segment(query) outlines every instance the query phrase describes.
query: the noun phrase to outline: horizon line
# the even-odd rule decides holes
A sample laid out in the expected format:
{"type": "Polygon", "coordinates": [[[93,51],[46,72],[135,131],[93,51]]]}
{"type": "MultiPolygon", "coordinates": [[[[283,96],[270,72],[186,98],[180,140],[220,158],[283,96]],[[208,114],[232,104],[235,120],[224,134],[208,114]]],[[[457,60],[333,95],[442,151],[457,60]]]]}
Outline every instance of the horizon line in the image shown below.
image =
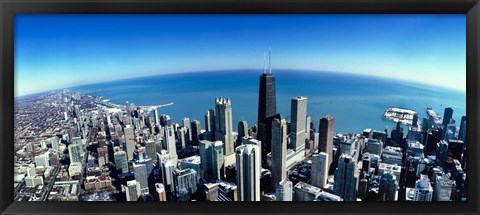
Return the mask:
{"type": "MultiPolygon", "coordinates": [[[[114,79],[101,81],[97,81],[64,87],[43,90],[34,92],[30,92],[25,94],[19,95],[14,95],[14,99],[21,97],[26,96],[54,91],[62,90],[96,84],[113,82],[120,81],[124,81],[128,80],[145,78],[149,77],[166,76],[178,74],[181,75],[183,74],[198,73],[204,72],[203,73],[227,71],[243,71],[247,70],[252,71],[256,70],[260,71],[259,74],[260,76],[264,72],[256,68],[241,68],[237,69],[223,69],[201,70],[187,71],[177,72],[173,72],[158,74],[149,74],[137,76],[126,78],[114,79]]],[[[361,76],[381,78],[383,79],[401,81],[420,84],[428,86],[436,87],[454,91],[462,93],[466,93],[466,89],[461,89],[448,86],[440,85],[424,82],[407,79],[396,78],[388,76],[366,74],[360,73],[349,72],[341,71],[323,70],[305,69],[298,69],[280,68],[273,71],[300,71],[316,73],[335,73],[340,74],[361,76]]],[[[274,74],[274,72],[270,74],[274,74]]]]}

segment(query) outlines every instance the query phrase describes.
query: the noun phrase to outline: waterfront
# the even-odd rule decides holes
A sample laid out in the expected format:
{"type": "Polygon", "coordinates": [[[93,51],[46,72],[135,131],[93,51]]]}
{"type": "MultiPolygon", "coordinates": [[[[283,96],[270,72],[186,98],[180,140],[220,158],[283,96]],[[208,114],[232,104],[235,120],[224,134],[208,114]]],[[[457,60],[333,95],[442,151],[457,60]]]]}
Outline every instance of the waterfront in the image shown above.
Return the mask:
{"type": "MultiPolygon", "coordinates": [[[[290,101],[292,97],[300,95],[308,97],[308,115],[317,122],[324,115],[335,115],[335,132],[361,132],[364,128],[381,129],[387,128],[390,130],[394,127],[394,123],[381,118],[386,108],[393,106],[416,110],[420,119],[426,116],[425,109],[429,106],[442,115],[443,109],[449,106],[454,109],[453,118],[458,119],[466,113],[466,98],[465,93],[436,87],[391,79],[342,73],[288,70],[274,70],[277,84],[277,110],[289,121],[290,101]]],[[[160,108],[158,112],[170,115],[173,121],[179,121],[184,117],[200,120],[203,124],[205,111],[214,107],[214,97],[227,97],[232,100],[233,118],[235,130],[238,122],[243,118],[252,126],[257,120],[258,90],[258,77],[262,72],[258,70],[230,70],[222,71],[187,73],[146,77],[101,83],[71,88],[79,91],[104,97],[117,104],[125,104],[126,101],[144,106],[175,102],[172,106],[160,108]]]]}

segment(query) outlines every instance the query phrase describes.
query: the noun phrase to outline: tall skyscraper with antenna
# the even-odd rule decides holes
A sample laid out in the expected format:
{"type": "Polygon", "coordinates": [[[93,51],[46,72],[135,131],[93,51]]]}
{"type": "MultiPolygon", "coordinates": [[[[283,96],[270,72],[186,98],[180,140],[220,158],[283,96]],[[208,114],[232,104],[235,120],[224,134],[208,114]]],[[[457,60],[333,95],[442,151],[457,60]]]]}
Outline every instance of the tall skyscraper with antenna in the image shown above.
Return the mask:
{"type": "Polygon", "coordinates": [[[262,158],[267,158],[267,154],[271,151],[271,128],[272,118],[276,113],[276,105],[275,82],[275,76],[272,75],[271,70],[271,51],[269,51],[269,58],[268,69],[264,62],[264,71],[262,75],[260,75],[259,87],[258,112],[258,124],[257,139],[262,142],[262,158]]]}

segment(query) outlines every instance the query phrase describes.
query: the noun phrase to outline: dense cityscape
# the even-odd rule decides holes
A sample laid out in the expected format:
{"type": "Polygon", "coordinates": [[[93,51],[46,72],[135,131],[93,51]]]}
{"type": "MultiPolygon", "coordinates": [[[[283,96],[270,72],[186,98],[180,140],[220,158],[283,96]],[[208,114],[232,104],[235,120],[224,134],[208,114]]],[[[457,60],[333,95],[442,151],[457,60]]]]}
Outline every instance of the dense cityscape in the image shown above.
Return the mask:
{"type": "Polygon", "coordinates": [[[335,133],[335,116],[327,115],[315,121],[307,113],[308,98],[300,95],[291,99],[291,110],[289,122],[278,112],[276,106],[275,77],[269,65],[259,77],[258,120],[251,126],[246,121],[232,122],[232,99],[212,97],[212,109],[206,110],[205,119],[183,118],[181,122],[173,122],[168,114],[161,114],[162,106],[138,106],[128,102],[124,105],[115,104],[102,97],[66,90],[60,90],[15,98],[15,150],[14,183],[15,201],[367,201],[466,201],[466,116],[453,120],[453,108],[446,107],[442,119],[433,109],[425,107],[427,117],[419,119],[417,111],[393,107],[389,107],[381,118],[397,122],[392,131],[363,128],[363,133],[335,133]],[[460,128],[456,127],[455,120],[460,120],[460,128]]]}

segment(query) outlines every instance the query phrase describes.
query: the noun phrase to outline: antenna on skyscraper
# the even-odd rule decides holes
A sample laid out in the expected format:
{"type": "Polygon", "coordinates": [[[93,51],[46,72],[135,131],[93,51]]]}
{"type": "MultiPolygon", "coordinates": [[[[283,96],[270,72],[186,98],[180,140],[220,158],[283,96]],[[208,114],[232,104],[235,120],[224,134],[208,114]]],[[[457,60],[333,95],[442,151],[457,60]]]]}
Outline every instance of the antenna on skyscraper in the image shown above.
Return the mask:
{"type": "Polygon", "coordinates": [[[271,74],[271,47],[269,47],[269,74],[271,74]]]}
{"type": "Polygon", "coordinates": [[[266,74],[267,69],[266,64],[266,53],[264,50],[264,72],[262,73],[266,74]]]}

